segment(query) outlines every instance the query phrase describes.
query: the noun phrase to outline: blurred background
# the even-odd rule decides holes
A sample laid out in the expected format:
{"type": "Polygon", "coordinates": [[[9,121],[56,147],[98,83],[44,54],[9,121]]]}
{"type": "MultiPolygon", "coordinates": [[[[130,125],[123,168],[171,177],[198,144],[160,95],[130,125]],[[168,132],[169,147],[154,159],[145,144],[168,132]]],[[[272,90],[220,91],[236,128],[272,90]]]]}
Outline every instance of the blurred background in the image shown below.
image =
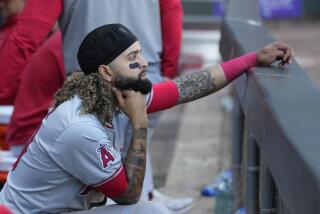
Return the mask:
{"type": "MultiPolygon", "coordinates": [[[[319,68],[318,60],[320,56],[317,45],[320,41],[320,1],[314,0],[284,0],[280,1],[276,0],[259,0],[259,12],[265,24],[270,30],[276,39],[289,43],[296,49],[296,58],[301,66],[305,69],[318,86],[320,83],[319,75],[316,75],[317,68],[319,68]]],[[[203,37],[207,39],[207,32],[215,32],[219,33],[220,25],[221,24],[228,0],[182,0],[184,11],[184,21],[185,37],[188,41],[182,46],[184,47],[189,45],[190,34],[189,30],[202,30],[203,37]]],[[[196,32],[194,33],[200,38],[201,31],[200,33],[196,32]]],[[[209,57],[206,52],[203,57],[209,57]]],[[[183,54],[189,51],[184,49],[183,54]]],[[[182,59],[182,64],[184,64],[184,59],[182,59]]]]}
{"type": "MultiPolygon", "coordinates": [[[[232,180],[229,169],[235,167],[232,163],[232,141],[233,135],[232,130],[233,122],[232,113],[235,108],[234,91],[232,84],[215,94],[191,103],[181,105],[164,112],[155,131],[154,142],[151,146],[152,160],[154,167],[155,186],[167,194],[178,198],[192,196],[195,200],[194,207],[187,213],[200,214],[243,214],[247,212],[242,208],[246,206],[246,188],[247,184],[246,161],[242,160],[236,167],[242,173],[239,180],[232,180]],[[236,196],[232,195],[232,182],[237,184],[240,188],[236,196]]],[[[295,59],[318,89],[320,85],[320,0],[255,0],[259,2],[257,8],[264,24],[272,34],[275,40],[280,40],[289,44],[295,49],[295,59]]],[[[219,44],[221,37],[221,29],[229,0],[181,0],[184,12],[183,27],[183,37],[179,69],[180,75],[191,72],[196,72],[208,65],[221,63],[222,59],[220,55],[219,44]]],[[[266,210],[260,213],[288,213],[276,187],[272,186],[275,193],[271,195],[275,201],[275,209],[266,210]]],[[[10,167],[16,159],[11,159],[8,165],[0,165],[0,179],[5,180],[6,173],[2,178],[1,171],[10,167]]],[[[0,138],[4,142],[5,127],[0,124],[0,138]]],[[[247,157],[245,145],[241,151],[243,156],[247,157]]],[[[0,118],[8,122],[11,111],[4,118],[0,118]]],[[[243,2],[247,0],[233,0],[243,2]]],[[[259,203],[256,199],[253,203],[259,203]]]]}
{"type": "MultiPolygon", "coordinates": [[[[181,106],[165,112],[156,131],[155,140],[160,142],[152,144],[153,156],[155,168],[154,172],[156,180],[156,185],[171,195],[179,197],[191,196],[196,199],[195,206],[188,213],[214,213],[218,214],[231,213],[226,207],[230,206],[228,197],[204,197],[201,193],[204,187],[212,187],[224,171],[231,168],[231,128],[232,124],[231,113],[233,105],[233,101],[231,96],[232,86],[229,86],[216,94],[208,98],[181,106]]],[[[318,45],[320,41],[320,0],[259,0],[259,12],[265,25],[276,39],[287,43],[295,48],[295,58],[299,64],[305,71],[314,84],[320,88],[320,49],[318,45]]],[[[184,73],[197,71],[209,64],[216,64],[222,61],[219,52],[220,31],[228,1],[226,0],[182,0],[184,12],[184,23],[183,42],[180,63],[180,72],[184,73]]],[[[239,182],[244,188],[246,179],[242,177],[239,182]]],[[[236,200],[243,204],[244,198],[240,195],[236,200]]],[[[245,211],[232,209],[232,213],[245,213],[245,211]]],[[[274,209],[267,213],[277,213],[274,209]]]]}

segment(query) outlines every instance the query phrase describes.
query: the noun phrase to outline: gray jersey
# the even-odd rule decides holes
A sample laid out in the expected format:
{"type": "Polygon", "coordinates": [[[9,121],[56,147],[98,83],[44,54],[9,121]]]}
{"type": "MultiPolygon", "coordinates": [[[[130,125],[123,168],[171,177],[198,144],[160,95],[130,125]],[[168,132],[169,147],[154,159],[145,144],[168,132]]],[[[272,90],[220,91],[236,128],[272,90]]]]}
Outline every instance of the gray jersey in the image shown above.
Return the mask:
{"type": "Polygon", "coordinates": [[[121,112],[115,113],[112,123],[104,127],[93,115],[80,115],[81,99],[76,96],[74,98],[62,104],[45,118],[42,123],[40,128],[32,139],[27,150],[13,170],[9,172],[8,180],[0,194],[0,204],[4,204],[8,207],[15,213],[56,213],[87,209],[94,203],[98,203],[104,201],[105,197],[101,192],[107,193],[112,195],[118,191],[118,186],[121,186],[125,175],[121,160],[121,154],[123,147],[125,130],[129,122],[129,118],[121,112]]]}

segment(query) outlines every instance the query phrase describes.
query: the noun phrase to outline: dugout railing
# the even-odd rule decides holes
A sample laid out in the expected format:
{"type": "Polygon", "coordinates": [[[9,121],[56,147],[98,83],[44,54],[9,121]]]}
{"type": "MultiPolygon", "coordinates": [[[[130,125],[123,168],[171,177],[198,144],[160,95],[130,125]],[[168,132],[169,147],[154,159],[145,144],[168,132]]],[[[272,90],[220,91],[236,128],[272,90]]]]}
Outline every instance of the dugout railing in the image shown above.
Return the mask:
{"type": "MultiPolygon", "coordinates": [[[[235,102],[233,117],[232,166],[233,172],[233,212],[245,206],[247,214],[266,213],[320,214],[320,92],[295,60],[288,68],[281,69],[275,62],[272,66],[254,68],[254,71],[245,73],[233,83],[235,102]]],[[[224,61],[258,49],[275,40],[264,25],[258,13],[258,0],[230,0],[227,7],[227,11],[223,22],[221,31],[220,52],[224,61]]]]}

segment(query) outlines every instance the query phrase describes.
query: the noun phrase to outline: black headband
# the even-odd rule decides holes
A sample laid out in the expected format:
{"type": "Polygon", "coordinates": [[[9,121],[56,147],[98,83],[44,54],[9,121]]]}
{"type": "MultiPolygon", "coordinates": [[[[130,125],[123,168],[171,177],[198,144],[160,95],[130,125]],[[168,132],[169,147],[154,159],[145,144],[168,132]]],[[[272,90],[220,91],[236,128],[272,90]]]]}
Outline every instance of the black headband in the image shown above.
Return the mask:
{"type": "Polygon", "coordinates": [[[108,24],[95,29],[85,36],[79,48],[77,56],[78,62],[82,71],[86,74],[97,72],[98,68],[102,63],[107,65],[111,62],[125,50],[138,40],[136,37],[129,29],[124,26],[120,24],[108,24]]]}

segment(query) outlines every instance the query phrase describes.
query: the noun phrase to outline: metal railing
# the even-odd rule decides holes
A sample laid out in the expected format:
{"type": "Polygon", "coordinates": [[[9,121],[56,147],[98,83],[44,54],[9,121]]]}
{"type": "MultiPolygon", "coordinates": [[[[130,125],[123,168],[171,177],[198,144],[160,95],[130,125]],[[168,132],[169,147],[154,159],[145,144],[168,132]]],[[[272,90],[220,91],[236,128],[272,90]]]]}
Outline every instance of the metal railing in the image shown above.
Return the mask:
{"type": "MultiPolygon", "coordinates": [[[[267,67],[256,67],[253,72],[245,73],[233,83],[235,97],[237,101],[234,110],[234,123],[232,164],[233,170],[233,206],[234,210],[244,206],[248,214],[265,213],[320,214],[320,208],[320,93],[298,64],[294,61],[289,67],[279,70],[277,64],[267,67]]],[[[227,60],[258,49],[274,40],[272,36],[263,24],[258,14],[258,0],[231,0],[228,5],[226,14],[222,27],[222,34],[220,44],[220,52],[223,59],[227,60]]]]}

